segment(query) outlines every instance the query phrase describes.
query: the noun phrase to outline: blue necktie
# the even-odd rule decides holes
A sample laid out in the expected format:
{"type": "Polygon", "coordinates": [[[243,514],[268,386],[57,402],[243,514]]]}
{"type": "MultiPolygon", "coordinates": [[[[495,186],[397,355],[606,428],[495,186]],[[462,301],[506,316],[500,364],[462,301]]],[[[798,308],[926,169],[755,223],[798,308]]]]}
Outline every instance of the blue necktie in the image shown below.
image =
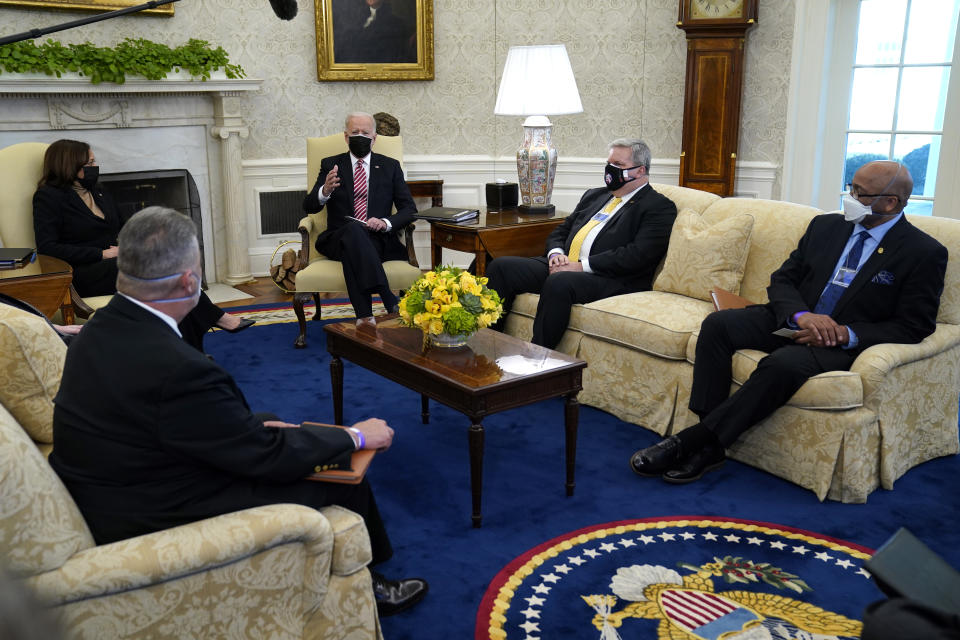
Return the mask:
{"type": "MultiPolygon", "coordinates": [[[[824,290],[814,309],[814,313],[828,315],[832,313],[837,302],[847,288],[846,287],[836,284],[832,278],[824,290]]],[[[856,240],[848,253],[843,267],[857,272],[865,241],[869,234],[866,230],[859,232],[856,240]]]]}

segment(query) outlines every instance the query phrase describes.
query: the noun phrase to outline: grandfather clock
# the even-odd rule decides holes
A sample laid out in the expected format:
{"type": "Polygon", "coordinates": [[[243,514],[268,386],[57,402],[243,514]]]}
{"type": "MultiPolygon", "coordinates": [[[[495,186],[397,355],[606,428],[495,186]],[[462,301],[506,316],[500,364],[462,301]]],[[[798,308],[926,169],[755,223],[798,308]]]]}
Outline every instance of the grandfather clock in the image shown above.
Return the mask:
{"type": "Polygon", "coordinates": [[[738,144],[743,76],[745,33],[757,22],[758,0],[679,0],[679,19],[677,26],[687,33],[687,56],[679,185],[703,190],[723,196],[734,194],[735,168],[738,144]]]}

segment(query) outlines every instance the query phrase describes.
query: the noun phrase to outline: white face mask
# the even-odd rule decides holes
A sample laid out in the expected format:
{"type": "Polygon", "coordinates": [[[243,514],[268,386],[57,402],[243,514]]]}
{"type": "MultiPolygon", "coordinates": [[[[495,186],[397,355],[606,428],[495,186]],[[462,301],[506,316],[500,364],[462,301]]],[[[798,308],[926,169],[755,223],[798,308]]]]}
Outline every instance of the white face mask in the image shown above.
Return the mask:
{"type": "Polygon", "coordinates": [[[842,202],[845,220],[855,223],[859,223],[868,215],[872,214],[872,205],[865,205],[848,194],[843,197],[842,202]]]}

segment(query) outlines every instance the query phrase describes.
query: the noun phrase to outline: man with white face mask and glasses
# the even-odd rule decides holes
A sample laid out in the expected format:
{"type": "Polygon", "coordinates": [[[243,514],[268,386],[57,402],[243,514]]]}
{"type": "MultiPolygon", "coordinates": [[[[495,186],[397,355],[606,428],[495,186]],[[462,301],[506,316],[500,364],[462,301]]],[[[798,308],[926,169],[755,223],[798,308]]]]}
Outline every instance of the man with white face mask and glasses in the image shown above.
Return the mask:
{"type": "Polygon", "coordinates": [[[780,408],[812,376],[831,370],[848,370],[860,352],[877,343],[918,343],[934,331],[947,261],[947,248],[909,223],[902,214],[914,184],[906,166],[890,160],[867,163],[857,171],[843,203],[844,214],[824,214],[813,218],[795,250],[771,277],[767,304],[709,314],[702,324],[696,350],[690,408],[702,422],[631,456],[630,465],[639,476],[659,476],[669,483],[680,484],[693,481],[724,463],[726,450],[741,434],[780,408]],[[769,353],[739,389],[730,396],[732,356],[737,349],[758,349],[769,353]]]}

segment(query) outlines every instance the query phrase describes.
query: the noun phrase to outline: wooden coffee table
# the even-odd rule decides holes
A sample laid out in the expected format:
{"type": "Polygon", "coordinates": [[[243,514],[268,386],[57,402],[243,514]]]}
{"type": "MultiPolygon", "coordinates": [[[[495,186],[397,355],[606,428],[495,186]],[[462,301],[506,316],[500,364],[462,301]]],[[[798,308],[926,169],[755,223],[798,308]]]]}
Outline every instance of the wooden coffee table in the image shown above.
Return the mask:
{"type": "Polygon", "coordinates": [[[558,211],[553,214],[521,214],[518,209],[487,210],[481,209],[478,218],[460,223],[452,223],[431,221],[431,258],[434,268],[441,263],[443,248],[475,254],[476,275],[484,276],[488,257],[513,256],[534,257],[544,255],[546,239],[551,232],[564,221],[569,212],[558,211]]]}
{"type": "Polygon", "coordinates": [[[36,261],[21,268],[0,270],[0,292],[29,303],[35,307],[50,320],[59,308],[62,312],[64,324],[72,324],[74,320],[74,313],[70,291],[72,280],[72,267],[64,261],[50,256],[38,255],[36,261]]]}
{"type": "Polygon", "coordinates": [[[574,476],[579,408],[576,395],[582,388],[581,376],[587,362],[487,329],[478,331],[464,348],[431,348],[422,353],[422,333],[417,329],[401,326],[396,315],[380,317],[377,323],[358,326],[353,322],[330,323],[324,326],[329,351],[335,423],[343,424],[343,358],[421,394],[422,422],[429,423],[429,398],[433,399],[466,415],[472,421],[468,430],[473,527],[481,527],[482,470],[485,432],[482,422],[485,416],[559,396],[565,396],[566,495],[572,497],[575,485],[574,476]]]}

